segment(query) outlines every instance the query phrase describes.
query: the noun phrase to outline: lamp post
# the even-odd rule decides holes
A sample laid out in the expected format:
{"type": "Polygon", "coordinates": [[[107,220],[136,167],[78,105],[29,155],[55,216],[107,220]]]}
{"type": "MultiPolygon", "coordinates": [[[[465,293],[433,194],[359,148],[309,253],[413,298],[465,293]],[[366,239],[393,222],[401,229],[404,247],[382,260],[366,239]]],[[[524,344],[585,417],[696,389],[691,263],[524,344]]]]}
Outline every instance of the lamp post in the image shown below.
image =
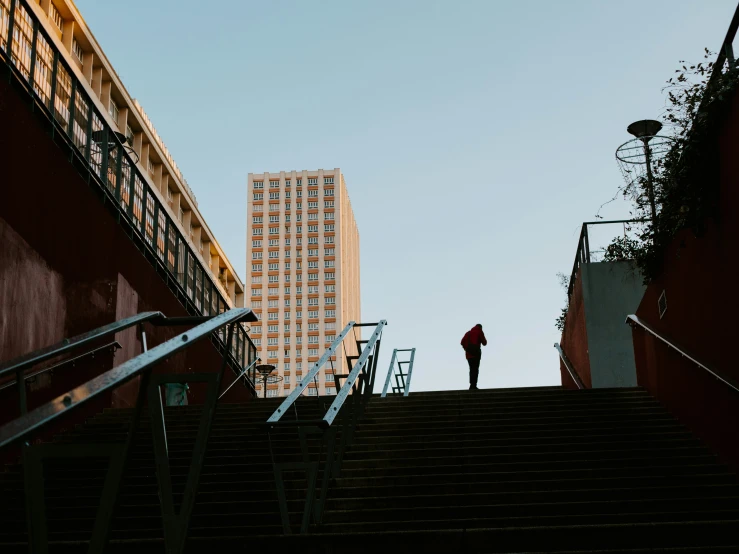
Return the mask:
{"type": "MultiPolygon", "coordinates": [[[[276,366],[271,364],[262,364],[256,366],[256,369],[259,373],[262,379],[263,383],[264,393],[263,398],[266,398],[267,392],[267,384],[271,374],[276,368],[276,366]]],[[[281,378],[274,380],[278,376],[272,377],[273,381],[271,382],[278,382],[281,378]]]]}
{"type": "Polygon", "coordinates": [[[647,193],[650,205],[652,225],[656,224],[656,204],[654,192],[653,174],[651,166],[652,154],[649,144],[650,140],[659,133],[662,128],[662,124],[658,121],[654,120],[642,120],[632,123],[627,127],[627,131],[642,142],[646,165],[647,187],[647,193]]]}

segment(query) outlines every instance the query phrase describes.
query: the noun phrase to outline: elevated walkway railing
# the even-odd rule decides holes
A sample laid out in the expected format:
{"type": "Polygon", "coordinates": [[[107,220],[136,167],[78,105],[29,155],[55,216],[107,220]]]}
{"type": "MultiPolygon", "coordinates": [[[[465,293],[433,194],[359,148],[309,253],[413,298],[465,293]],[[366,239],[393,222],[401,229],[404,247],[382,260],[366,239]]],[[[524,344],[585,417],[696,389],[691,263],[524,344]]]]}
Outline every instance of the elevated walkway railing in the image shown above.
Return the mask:
{"type": "Polygon", "coordinates": [[[297,471],[304,472],[306,479],[306,498],[300,526],[300,534],[308,534],[311,522],[317,524],[321,522],[330,481],[339,477],[345,453],[352,443],[357,425],[362,419],[368,402],[373,394],[382,332],[387,323],[384,319],[377,323],[349,323],[299,385],[267,420],[266,424],[284,534],[293,534],[287,504],[284,473],[297,471]],[[336,377],[345,381],[328,408],[322,405],[320,411],[326,410],[321,419],[300,419],[295,403],[307,385],[314,380],[320,369],[353,330],[362,327],[374,327],[372,334],[368,340],[355,339],[358,355],[347,356],[350,373],[336,377]],[[274,448],[272,435],[290,427],[297,428],[302,458],[301,462],[280,461],[281,454],[274,448]],[[295,419],[284,417],[289,413],[295,414],[295,419]],[[311,448],[316,441],[318,448],[311,448]]]}
{"type": "Polygon", "coordinates": [[[395,377],[395,385],[391,387],[392,393],[402,394],[407,397],[409,394],[416,348],[408,349],[394,349],[381,396],[383,398],[387,396],[388,390],[391,384],[391,378],[395,377]],[[399,360],[398,353],[410,352],[410,360],[399,360]],[[403,365],[407,365],[406,373],[403,373],[403,365]],[[394,372],[396,361],[397,363],[397,372],[394,372]]]}
{"type": "Polygon", "coordinates": [[[572,379],[575,383],[578,389],[581,390],[586,388],[584,384],[578,374],[575,370],[560,344],[558,343],[554,343],[554,347],[558,352],[559,356],[563,363],[568,373],[572,379]]]}
{"type": "MultiPolygon", "coordinates": [[[[100,375],[45,404],[24,414],[0,428],[0,448],[25,439],[35,431],[107,391],[120,386],[137,376],[141,376],[136,407],[130,421],[125,443],[97,444],[49,443],[31,446],[27,441],[23,447],[24,478],[29,544],[29,551],[33,553],[48,552],[48,538],[46,524],[43,461],[52,458],[108,457],[110,462],[88,552],[98,554],[106,551],[109,532],[119,494],[122,476],[130,460],[144,403],[147,401],[152,430],[155,462],[166,552],[175,554],[183,552],[218,397],[235,331],[241,322],[257,320],[250,309],[236,308],[207,319],[196,326],[149,350],[145,344],[143,353],[100,375]],[[207,390],[179,512],[175,508],[169,463],[161,388],[169,383],[205,383],[207,390]],[[221,330],[227,329],[226,347],[219,372],[153,375],[152,369],[175,354],[221,330]]],[[[84,335],[75,338],[77,345],[86,343],[85,336],[107,334],[162,315],[157,312],[150,312],[84,335]]],[[[36,359],[47,357],[68,345],[63,344],[55,350],[51,347],[7,366],[4,370],[12,372],[36,359]]],[[[171,318],[173,324],[184,324],[191,318],[171,318]]]]}
{"type": "Polygon", "coordinates": [[[673,340],[668,338],[663,334],[659,332],[636,315],[632,314],[627,316],[625,323],[635,327],[640,328],[653,336],[657,339],[689,360],[694,364],[723,384],[735,392],[739,392],[739,383],[721,375],[717,370],[702,362],[694,355],[688,352],[688,350],[679,345],[673,340]]]}
{"type": "MultiPolygon", "coordinates": [[[[85,83],[78,78],[79,72],[68,65],[55,40],[50,37],[27,0],[0,0],[0,68],[6,67],[12,80],[32,98],[33,110],[48,122],[53,139],[68,151],[70,160],[97,192],[126,233],[154,267],[189,313],[198,316],[215,316],[229,309],[230,305],[222,288],[185,237],[145,175],[132,157],[126,137],[108,123],[107,114],[97,108],[97,101],[88,94],[85,83]]],[[[256,357],[256,349],[244,329],[238,326],[230,351],[240,370],[250,365],[256,357]]],[[[225,334],[213,334],[211,339],[221,352],[225,347],[225,334]]]]}

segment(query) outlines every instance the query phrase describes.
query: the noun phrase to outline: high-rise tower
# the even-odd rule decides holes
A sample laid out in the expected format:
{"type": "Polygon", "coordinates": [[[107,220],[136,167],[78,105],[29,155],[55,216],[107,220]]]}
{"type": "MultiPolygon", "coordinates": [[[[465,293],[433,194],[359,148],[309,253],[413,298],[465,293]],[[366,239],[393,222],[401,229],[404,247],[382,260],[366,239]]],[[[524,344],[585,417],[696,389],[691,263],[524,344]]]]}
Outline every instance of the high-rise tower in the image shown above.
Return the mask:
{"type": "MultiPolygon", "coordinates": [[[[282,396],[289,393],[300,379],[319,358],[348,322],[360,319],[359,234],[343,176],[339,168],[328,170],[252,174],[248,175],[247,242],[247,270],[246,274],[247,302],[260,317],[260,322],[253,325],[250,334],[264,363],[275,364],[283,382],[268,386],[267,396],[282,396]]],[[[324,365],[317,388],[309,384],[308,394],[336,394],[332,369],[339,373],[346,369],[346,353],[340,348],[334,360],[324,365]]]]}

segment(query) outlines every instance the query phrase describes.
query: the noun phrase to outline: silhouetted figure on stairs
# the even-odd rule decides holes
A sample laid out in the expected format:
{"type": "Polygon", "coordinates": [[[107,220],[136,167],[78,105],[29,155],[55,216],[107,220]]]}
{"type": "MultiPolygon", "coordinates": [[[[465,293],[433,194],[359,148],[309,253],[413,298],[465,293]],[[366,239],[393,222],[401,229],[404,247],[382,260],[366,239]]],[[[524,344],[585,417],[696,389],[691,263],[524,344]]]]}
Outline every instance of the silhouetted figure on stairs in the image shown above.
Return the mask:
{"type": "Polygon", "coordinates": [[[461,342],[462,347],[464,348],[469,366],[470,390],[478,390],[477,385],[481,355],[481,345],[487,345],[487,341],[482,329],[482,325],[478,324],[465,334],[461,342]]]}

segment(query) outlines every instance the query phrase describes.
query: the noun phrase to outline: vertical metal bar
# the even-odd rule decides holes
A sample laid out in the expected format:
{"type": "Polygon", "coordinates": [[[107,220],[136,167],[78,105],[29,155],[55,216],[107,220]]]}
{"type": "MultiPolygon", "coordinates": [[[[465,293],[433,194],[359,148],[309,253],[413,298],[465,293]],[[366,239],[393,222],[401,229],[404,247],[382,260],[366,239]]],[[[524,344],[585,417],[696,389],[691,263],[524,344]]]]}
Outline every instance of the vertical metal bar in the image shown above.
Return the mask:
{"type": "Polygon", "coordinates": [[[582,231],[583,233],[585,260],[586,264],[591,262],[590,253],[589,242],[589,238],[588,225],[584,222],[582,231]]]}
{"type": "Polygon", "coordinates": [[[169,268],[169,260],[168,256],[169,248],[169,233],[170,219],[165,214],[164,245],[164,253],[163,255],[165,268],[169,274],[170,271],[169,268]]]}
{"type": "Polygon", "coordinates": [[[38,450],[33,449],[26,442],[23,447],[22,459],[24,475],[24,488],[26,500],[26,506],[29,552],[33,554],[46,554],[48,550],[48,543],[46,519],[45,500],[42,487],[42,468],[38,450]]]}
{"type": "Polygon", "coordinates": [[[31,91],[35,94],[36,83],[35,80],[36,51],[36,50],[39,22],[34,17],[33,22],[33,29],[31,49],[31,58],[29,66],[29,82],[31,86],[31,91]]]}
{"type": "Polygon", "coordinates": [[[25,378],[24,371],[21,369],[16,372],[16,383],[18,387],[19,391],[19,402],[21,415],[27,414],[27,395],[25,378]]]}
{"type": "Polygon", "coordinates": [[[16,2],[19,0],[10,0],[9,18],[8,27],[8,35],[6,43],[6,51],[8,55],[8,59],[12,61],[12,44],[15,20],[15,16],[16,2]]]}
{"type": "Polygon", "coordinates": [[[407,376],[406,385],[404,395],[406,398],[409,394],[411,382],[412,372],[413,367],[416,348],[414,347],[411,351],[411,356],[407,376]]]}
{"type": "Polygon", "coordinates": [[[100,118],[103,127],[102,129],[101,154],[102,158],[101,159],[100,177],[103,182],[105,189],[109,191],[108,181],[109,151],[109,129],[104,118],[100,118]]]}
{"type": "Polygon", "coordinates": [[[389,369],[386,378],[381,396],[382,398],[386,397],[389,384],[390,384],[392,374],[397,353],[397,349],[394,349],[392,355],[389,369]]]}
{"type": "Polygon", "coordinates": [[[121,192],[122,186],[121,182],[122,170],[123,153],[123,149],[121,144],[117,144],[115,148],[116,154],[116,188],[115,193],[116,199],[119,205],[122,197],[121,192]]]}
{"type": "Polygon", "coordinates": [[[188,262],[188,252],[189,250],[186,242],[181,236],[181,240],[183,240],[184,247],[183,254],[183,287],[185,292],[185,296],[187,297],[188,275],[188,271],[189,267],[188,262]]]}
{"type": "Polygon", "coordinates": [[[52,119],[53,129],[55,129],[56,117],[56,108],[55,103],[57,82],[57,78],[59,59],[59,53],[55,48],[54,50],[52,70],[52,79],[50,93],[50,103],[49,108],[51,113],[52,119]]]}
{"type": "Polygon", "coordinates": [[[92,136],[92,131],[93,111],[92,102],[88,99],[87,103],[88,109],[87,119],[86,142],[84,153],[85,160],[90,164],[91,158],[92,136]]]}
{"type": "Polygon", "coordinates": [[[76,145],[74,142],[74,129],[76,113],[76,104],[77,84],[77,80],[71,73],[71,88],[70,97],[69,118],[69,122],[67,134],[72,141],[72,143],[76,145]]]}

